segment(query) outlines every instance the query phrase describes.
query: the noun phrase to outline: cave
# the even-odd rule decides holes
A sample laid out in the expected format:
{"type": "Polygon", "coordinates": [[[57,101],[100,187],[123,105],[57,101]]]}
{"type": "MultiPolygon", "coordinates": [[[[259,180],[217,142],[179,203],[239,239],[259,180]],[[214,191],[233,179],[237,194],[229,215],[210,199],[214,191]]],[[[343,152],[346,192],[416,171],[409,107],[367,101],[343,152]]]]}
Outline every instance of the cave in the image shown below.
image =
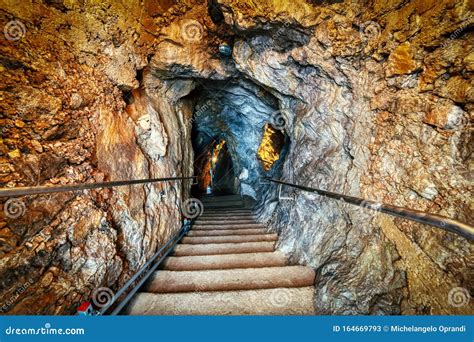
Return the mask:
{"type": "Polygon", "coordinates": [[[74,315],[85,301],[102,308],[96,294],[105,289],[111,298],[182,230],[185,234],[165,262],[123,309],[122,314],[197,314],[426,315],[472,315],[474,286],[472,227],[472,114],[474,110],[473,7],[464,2],[438,1],[273,1],[207,0],[119,2],[108,0],[97,3],[67,1],[9,2],[0,13],[4,32],[0,53],[1,80],[0,199],[3,208],[0,219],[0,305],[2,314],[74,315]],[[211,241],[200,250],[227,248],[224,266],[235,263],[240,277],[267,277],[265,281],[221,283],[230,276],[221,269],[203,269],[213,281],[194,288],[189,280],[173,289],[158,285],[160,274],[171,277],[181,255],[202,257],[197,241],[211,241]],[[456,221],[464,228],[463,233],[379,210],[384,204],[456,221]],[[42,192],[11,197],[9,190],[78,185],[86,185],[87,190],[42,192]],[[193,303],[203,303],[203,298],[214,298],[219,309],[177,304],[179,291],[188,293],[193,303]],[[95,187],[90,184],[147,179],[145,183],[95,187]],[[356,206],[343,196],[362,199],[356,206]],[[228,226],[230,231],[220,232],[217,226],[228,226]],[[257,311],[246,311],[250,302],[257,311]],[[225,297],[231,289],[235,299],[225,297]]]}

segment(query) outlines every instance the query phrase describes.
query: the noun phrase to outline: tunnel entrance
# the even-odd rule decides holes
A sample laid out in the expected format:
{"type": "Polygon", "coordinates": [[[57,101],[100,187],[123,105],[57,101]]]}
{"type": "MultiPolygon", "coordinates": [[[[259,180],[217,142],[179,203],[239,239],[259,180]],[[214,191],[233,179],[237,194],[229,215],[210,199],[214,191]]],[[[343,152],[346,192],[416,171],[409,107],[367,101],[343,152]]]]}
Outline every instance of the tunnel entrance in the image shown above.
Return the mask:
{"type": "Polygon", "coordinates": [[[214,194],[232,194],[237,192],[235,181],[235,175],[233,165],[232,158],[227,148],[225,141],[224,140],[219,143],[215,146],[213,153],[211,153],[210,167],[211,181],[211,192],[214,194]]]}
{"type": "Polygon", "coordinates": [[[262,189],[261,177],[276,175],[281,168],[289,140],[284,132],[285,127],[273,127],[274,115],[280,111],[279,101],[271,94],[259,86],[247,80],[239,79],[226,81],[196,80],[197,85],[193,91],[188,95],[188,99],[193,103],[193,112],[191,136],[194,153],[194,172],[198,177],[198,184],[194,190],[199,194],[233,194],[248,195],[256,200],[262,189]]]}
{"type": "Polygon", "coordinates": [[[236,184],[236,177],[231,156],[226,145],[226,141],[224,140],[213,139],[210,144],[205,147],[203,153],[196,155],[194,165],[195,173],[198,177],[198,182],[196,190],[198,194],[205,194],[222,195],[239,193],[236,184]]]}

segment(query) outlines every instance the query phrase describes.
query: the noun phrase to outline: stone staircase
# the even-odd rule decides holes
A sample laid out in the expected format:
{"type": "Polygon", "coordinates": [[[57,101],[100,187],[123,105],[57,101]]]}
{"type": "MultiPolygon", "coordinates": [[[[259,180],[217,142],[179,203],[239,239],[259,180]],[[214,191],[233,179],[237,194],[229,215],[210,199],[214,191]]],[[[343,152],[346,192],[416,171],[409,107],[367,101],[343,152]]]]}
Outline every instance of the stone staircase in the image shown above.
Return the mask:
{"type": "Polygon", "coordinates": [[[154,273],[149,281],[133,299],[125,312],[130,315],[307,315],[314,314],[313,302],[315,273],[311,268],[302,266],[289,266],[287,257],[274,249],[278,234],[268,233],[266,227],[256,222],[250,209],[244,207],[243,201],[237,196],[210,196],[202,199],[205,209],[203,215],[198,218],[190,231],[175,248],[172,255],[165,260],[161,270],[154,273]]]}

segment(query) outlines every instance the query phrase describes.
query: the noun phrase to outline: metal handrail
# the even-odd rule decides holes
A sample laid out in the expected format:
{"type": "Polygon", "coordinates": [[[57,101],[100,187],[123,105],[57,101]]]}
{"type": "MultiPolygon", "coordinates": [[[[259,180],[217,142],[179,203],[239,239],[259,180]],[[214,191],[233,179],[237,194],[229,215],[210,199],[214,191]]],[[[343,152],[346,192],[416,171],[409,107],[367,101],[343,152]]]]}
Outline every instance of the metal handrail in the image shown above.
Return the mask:
{"type": "Polygon", "coordinates": [[[153,264],[139,281],[126,296],[114,309],[109,315],[118,315],[141,287],[149,278],[181,239],[189,230],[191,225],[192,220],[187,220],[179,231],[146,262],[123,286],[122,288],[118,290],[109,302],[99,310],[99,314],[102,315],[106,313],[114,304],[121,295],[125,293],[130,286],[144,273],[151,264],[153,264]],[[155,262],[158,257],[161,258],[156,262],[155,262]]]}
{"type": "Polygon", "coordinates": [[[159,178],[143,179],[120,181],[74,184],[59,185],[59,186],[52,185],[25,187],[1,188],[0,191],[0,197],[16,197],[20,196],[41,194],[63,192],[74,191],[78,191],[102,188],[111,188],[113,187],[130,185],[151,183],[176,180],[194,179],[197,176],[191,176],[189,177],[175,177],[159,178]]]}
{"type": "MultiPolygon", "coordinates": [[[[181,229],[158,250],[124,285],[98,312],[101,316],[108,311],[115,303],[133,284],[148,269],[145,274],[120,303],[114,309],[110,315],[115,315],[119,313],[132,298],[135,294],[161,263],[168,254],[172,251],[174,247],[189,230],[192,220],[186,220],[181,229]],[[156,261],[159,256],[161,256],[160,260],[156,261]]],[[[79,191],[102,188],[109,188],[121,186],[152,183],[179,180],[196,179],[196,176],[188,177],[173,177],[117,181],[93,183],[71,184],[61,185],[57,186],[51,185],[31,187],[24,187],[4,188],[0,189],[0,197],[16,197],[30,195],[75,191],[79,191]]]]}
{"type": "Polygon", "coordinates": [[[474,240],[474,227],[470,225],[457,220],[438,215],[401,207],[380,203],[373,201],[323,190],[317,189],[273,179],[264,176],[264,179],[275,183],[284,185],[310,192],[316,193],[323,196],[334,199],[339,200],[368,209],[388,214],[394,216],[433,226],[449,231],[464,237],[469,240],[474,240]]]}

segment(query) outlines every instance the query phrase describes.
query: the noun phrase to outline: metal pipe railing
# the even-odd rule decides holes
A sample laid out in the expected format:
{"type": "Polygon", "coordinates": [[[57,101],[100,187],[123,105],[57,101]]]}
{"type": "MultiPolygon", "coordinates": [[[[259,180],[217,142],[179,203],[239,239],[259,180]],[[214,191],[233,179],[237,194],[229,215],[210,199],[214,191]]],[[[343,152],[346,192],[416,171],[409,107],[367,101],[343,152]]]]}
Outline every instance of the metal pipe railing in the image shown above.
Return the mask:
{"type": "Polygon", "coordinates": [[[27,187],[0,188],[0,197],[17,197],[21,196],[51,193],[74,191],[79,191],[102,188],[110,188],[120,186],[132,185],[178,180],[195,179],[197,176],[192,176],[188,177],[174,177],[160,178],[144,179],[120,181],[116,181],[92,183],[58,185],[51,185],[27,187]]]}
{"type": "Polygon", "coordinates": [[[384,213],[390,215],[433,226],[449,231],[464,237],[471,241],[474,240],[474,227],[470,225],[457,220],[438,215],[401,207],[376,202],[356,197],[341,194],[294,184],[278,180],[272,179],[268,177],[264,177],[265,180],[306,191],[316,193],[322,196],[346,202],[354,205],[361,206],[367,209],[384,213]]]}
{"type": "Polygon", "coordinates": [[[112,300],[99,310],[99,314],[102,315],[106,313],[114,304],[119,298],[123,294],[130,288],[133,284],[147,269],[152,264],[153,264],[139,281],[119,304],[114,309],[109,315],[115,315],[119,314],[145,282],[146,282],[156,269],[172,250],[174,247],[189,230],[192,221],[186,221],[182,228],[163,246],[134,274],[134,276],[127,281],[122,288],[117,291],[112,300]],[[156,262],[155,262],[158,257],[161,258],[156,262]]]}
{"type": "MultiPolygon", "coordinates": [[[[139,279],[138,282],[126,296],[114,309],[110,315],[115,315],[119,313],[131,299],[161,263],[168,254],[172,251],[174,247],[188,231],[192,221],[187,220],[180,230],[168,240],[168,242],[157,251],[124,285],[113,297],[112,300],[107,303],[98,311],[100,315],[106,313],[127,290],[139,279]],[[161,255],[161,259],[157,260],[161,255]]],[[[16,197],[30,195],[75,191],[79,191],[103,188],[108,188],[131,185],[152,183],[179,180],[196,179],[196,176],[188,177],[172,177],[118,181],[91,183],[74,184],[58,185],[60,186],[51,185],[31,187],[26,187],[4,188],[0,189],[0,197],[16,197]]]]}

